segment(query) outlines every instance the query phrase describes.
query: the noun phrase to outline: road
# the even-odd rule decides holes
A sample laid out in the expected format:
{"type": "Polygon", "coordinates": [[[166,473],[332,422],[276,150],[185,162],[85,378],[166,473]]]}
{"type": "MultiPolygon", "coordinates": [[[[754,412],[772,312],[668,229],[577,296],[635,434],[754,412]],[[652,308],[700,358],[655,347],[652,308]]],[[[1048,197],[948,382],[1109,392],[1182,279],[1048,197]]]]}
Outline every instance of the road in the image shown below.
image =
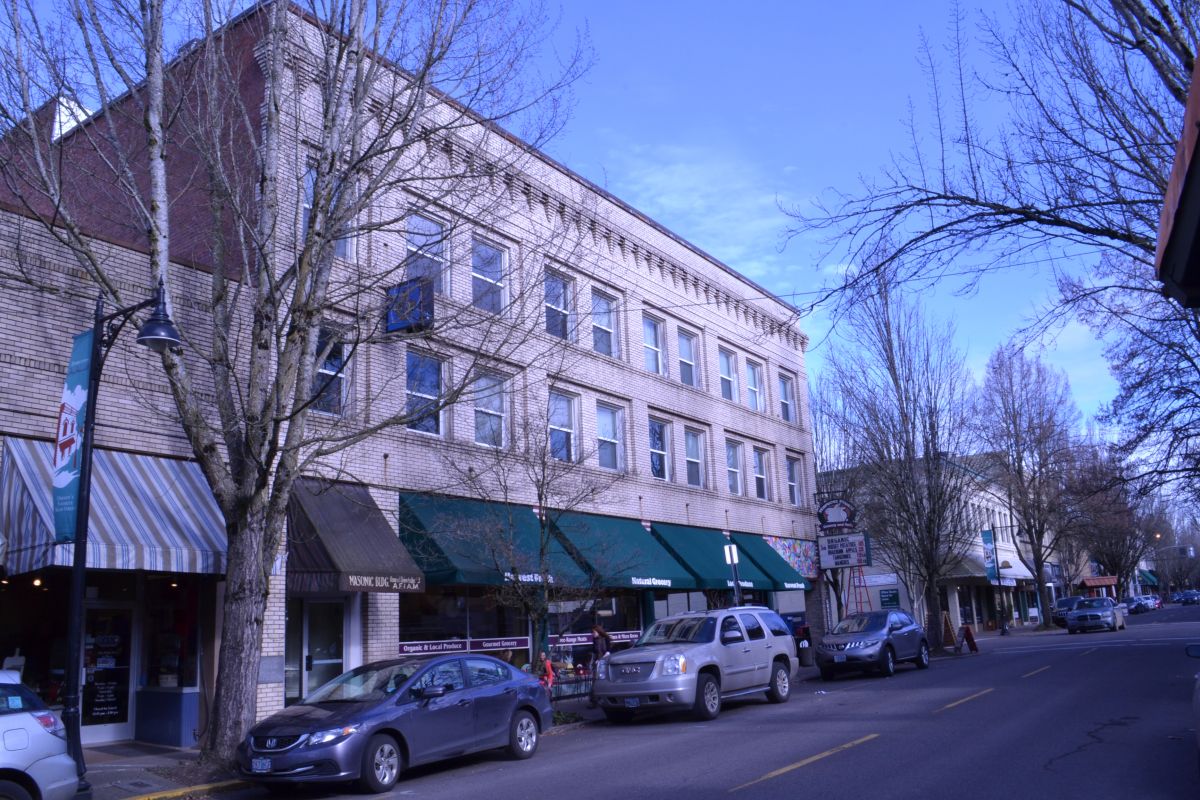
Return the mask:
{"type": "MultiPolygon", "coordinates": [[[[1191,798],[1200,794],[1190,692],[1200,662],[1184,655],[1183,644],[1200,641],[1200,607],[1170,607],[1131,618],[1126,632],[1071,635],[1061,632],[982,638],[980,654],[936,658],[927,672],[902,665],[894,678],[847,676],[829,684],[814,679],[796,683],[790,702],[777,706],[754,700],[728,705],[716,721],[701,724],[682,717],[645,718],[625,726],[599,723],[571,727],[543,738],[538,754],[528,762],[513,762],[500,755],[482,755],[406,772],[393,794],[407,797],[438,798],[610,800],[615,797],[696,800],[704,798],[788,799],[802,797],[973,798],[1191,798]]],[[[336,791],[303,792],[306,797],[363,797],[336,791]]],[[[237,799],[266,796],[258,789],[236,793],[237,799]]]]}

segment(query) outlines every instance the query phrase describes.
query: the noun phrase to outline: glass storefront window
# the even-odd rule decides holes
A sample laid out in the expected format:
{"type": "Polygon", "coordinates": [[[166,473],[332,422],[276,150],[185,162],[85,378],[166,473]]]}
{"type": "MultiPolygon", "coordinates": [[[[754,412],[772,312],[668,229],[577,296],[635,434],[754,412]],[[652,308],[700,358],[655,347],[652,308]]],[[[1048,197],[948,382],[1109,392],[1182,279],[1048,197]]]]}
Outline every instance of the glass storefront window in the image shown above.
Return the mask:
{"type": "Polygon", "coordinates": [[[154,575],[147,578],[144,591],[145,617],[145,685],[172,688],[198,686],[198,580],[191,576],[162,576],[154,575]]]}
{"type": "Polygon", "coordinates": [[[424,594],[399,594],[401,641],[436,641],[452,639],[464,639],[468,637],[468,599],[466,587],[429,587],[424,594]]]}

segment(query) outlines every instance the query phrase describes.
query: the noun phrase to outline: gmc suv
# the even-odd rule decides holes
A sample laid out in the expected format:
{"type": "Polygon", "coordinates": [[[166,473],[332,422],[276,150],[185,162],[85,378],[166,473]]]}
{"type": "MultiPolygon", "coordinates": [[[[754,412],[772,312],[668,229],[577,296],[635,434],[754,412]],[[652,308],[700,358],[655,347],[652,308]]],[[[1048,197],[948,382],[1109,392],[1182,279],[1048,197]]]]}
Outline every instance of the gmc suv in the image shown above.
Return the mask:
{"type": "Polygon", "coordinates": [[[631,649],[615,653],[596,664],[594,698],[610,721],[626,722],[643,709],[690,709],[698,719],[711,720],[718,716],[723,700],[763,692],[771,702],[781,703],[789,699],[791,679],[797,664],[795,644],[791,630],[778,614],[762,606],[744,606],[679,614],[656,621],[631,649]]]}

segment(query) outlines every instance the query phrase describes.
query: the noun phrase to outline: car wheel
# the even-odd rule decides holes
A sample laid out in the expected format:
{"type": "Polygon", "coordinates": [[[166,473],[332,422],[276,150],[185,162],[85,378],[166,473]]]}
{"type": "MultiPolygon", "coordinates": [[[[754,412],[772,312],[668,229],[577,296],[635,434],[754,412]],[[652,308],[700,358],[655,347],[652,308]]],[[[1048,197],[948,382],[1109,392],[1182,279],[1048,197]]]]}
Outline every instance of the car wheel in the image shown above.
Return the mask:
{"type": "Polygon", "coordinates": [[[1073,628],[1067,627],[1067,632],[1070,636],[1071,635],[1075,634],[1076,632],[1073,628]]]}
{"type": "Polygon", "coordinates": [[[830,682],[834,680],[837,675],[833,669],[825,667],[819,667],[820,676],[823,681],[830,682]]]}
{"type": "Polygon", "coordinates": [[[635,713],[631,710],[620,708],[609,708],[605,707],[602,711],[609,722],[615,724],[627,724],[632,722],[635,713]]]}
{"type": "Polygon", "coordinates": [[[766,693],[768,700],[773,703],[785,703],[790,697],[790,681],[789,670],[786,665],[777,661],[773,666],[773,671],[770,686],[766,693]]]}
{"type": "Polygon", "coordinates": [[[918,669],[927,669],[930,664],[930,652],[927,642],[922,641],[919,650],[918,655],[914,662],[918,669]]]}
{"type": "Polygon", "coordinates": [[[878,671],[882,677],[890,677],[894,675],[895,671],[895,658],[894,653],[890,646],[885,646],[880,653],[880,661],[878,667],[878,671]]]}
{"type": "Polygon", "coordinates": [[[515,713],[510,723],[510,733],[508,749],[511,756],[517,759],[527,759],[534,755],[538,747],[539,739],[539,732],[537,722],[530,712],[522,710],[515,713]]]}
{"type": "Polygon", "coordinates": [[[369,741],[363,753],[361,769],[360,785],[369,792],[378,793],[388,792],[396,783],[403,767],[403,755],[395,739],[385,734],[375,734],[369,741]]]}
{"type": "Polygon", "coordinates": [[[7,800],[32,800],[31,796],[23,787],[16,783],[4,780],[0,780],[0,798],[7,800]]]}
{"type": "Polygon", "coordinates": [[[721,708],[720,686],[716,678],[707,673],[700,673],[697,677],[696,696],[692,714],[699,720],[712,720],[718,716],[721,708]]]}

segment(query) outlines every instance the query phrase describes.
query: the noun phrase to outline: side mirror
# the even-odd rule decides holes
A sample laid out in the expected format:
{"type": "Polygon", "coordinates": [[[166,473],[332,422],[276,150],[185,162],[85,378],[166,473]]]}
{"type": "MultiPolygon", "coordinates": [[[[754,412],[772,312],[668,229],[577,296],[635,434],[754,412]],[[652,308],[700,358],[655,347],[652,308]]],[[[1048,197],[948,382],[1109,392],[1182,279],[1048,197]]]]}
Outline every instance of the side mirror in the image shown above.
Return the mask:
{"type": "Polygon", "coordinates": [[[893,623],[889,625],[889,632],[895,632],[903,629],[904,626],[900,623],[893,623]]]}
{"type": "Polygon", "coordinates": [[[737,644],[743,641],[743,638],[739,632],[735,630],[728,630],[721,633],[721,641],[723,645],[737,644]]]}
{"type": "Polygon", "coordinates": [[[414,689],[413,691],[415,696],[420,699],[427,700],[442,697],[446,694],[445,686],[439,685],[435,686],[428,686],[414,689]]]}
{"type": "Polygon", "coordinates": [[[1196,658],[1200,658],[1200,644],[1190,644],[1185,646],[1185,652],[1189,657],[1196,658]]]}

